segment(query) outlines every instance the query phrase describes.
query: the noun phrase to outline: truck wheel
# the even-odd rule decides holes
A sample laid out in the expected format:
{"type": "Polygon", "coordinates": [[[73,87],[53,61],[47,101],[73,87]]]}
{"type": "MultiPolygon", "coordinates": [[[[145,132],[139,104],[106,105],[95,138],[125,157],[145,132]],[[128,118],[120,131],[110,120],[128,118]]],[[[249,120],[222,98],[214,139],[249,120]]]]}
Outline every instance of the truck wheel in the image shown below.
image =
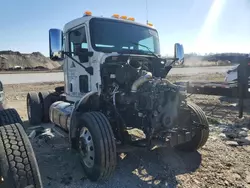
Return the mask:
{"type": "Polygon", "coordinates": [[[5,109],[0,111],[0,126],[1,126],[17,123],[21,124],[23,127],[23,123],[17,111],[15,110],[17,109],[11,108],[7,109],[5,109]]]}
{"type": "Polygon", "coordinates": [[[27,111],[29,122],[32,125],[37,125],[41,123],[42,121],[43,114],[42,111],[41,102],[38,93],[33,92],[29,92],[27,96],[27,111]]]}
{"type": "Polygon", "coordinates": [[[192,140],[183,144],[178,145],[175,147],[176,149],[188,152],[191,152],[196,151],[200,148],[204,146],[208,139],[209,135],[209,124],[206,116],[203,110],[197,105],[191,102],[187,102],[188,106],[191,110],[191,112],[193,115],[192,119],[206,127],[202,128],[204,129],[197,129],[195,133],[195,135],[192,139],[192,140]]]}
{"type": "Polygon", "coordinates": [[[63,93],[64,91],[64,86],[59,86],[55,88],[55,92],[59,93],[63,93]]]}
{"type": "Polygon", "coordinates": [[[53,102],[52,101],[52,96],[49,91],[42,91],[44,92],[39,92],[38,94],[41,102],[42,112],[42,121],[43,123],[47,123],[50,122],[49,115],[49,110],[50,106],[53,102]]]}
{"type": "Polygon", "coordinates": [[[115,141],[112,129],[110,124],[107,118],[102,113],[98,112],[85,112],[80,118],[77,122],[77,127],[78,127],[76,143],[84,170],[87,177],[89,179],[92,181],[104,181],[110,177],[113,173],[116,167],[116,148],[115,141]]]}
{"type": "Polygon", "coordinates": [[[0,178],[1,176],[0,183],[0,187],[13,188],[22,188],[27,187],[42,188],[42,183],[40,173],[33,149],[29,140],[21,125],[19,123],[7,125],[0,127],[0,178]]]}

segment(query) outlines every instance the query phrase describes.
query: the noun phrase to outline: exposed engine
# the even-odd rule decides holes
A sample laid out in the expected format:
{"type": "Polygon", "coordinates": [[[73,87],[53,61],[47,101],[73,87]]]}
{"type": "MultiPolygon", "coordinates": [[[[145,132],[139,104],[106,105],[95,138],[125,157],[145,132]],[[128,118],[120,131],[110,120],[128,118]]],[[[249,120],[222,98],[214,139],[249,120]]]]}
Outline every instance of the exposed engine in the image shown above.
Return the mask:
{"type": "Polygon", "coordinates": [[[134,127],[139,128],[145,131],[153,130],[155,132],[171,129],[177,124],[178,115],[179,108],[181,104],[182,98],[180,93],[178,87],[170,83],[165,77],[167,73],[167,70],[161,62],[157,61],[153,61],[144,57],[131,57],[130,57],[119,59],[119,57],[111,57],[103,64],[102,71],[102,86],[103,90],[102,95],[107,104],[110,104],[105,106],[113,106],[106,110],[112,115],[112,110],[116,110],[114,115],[119,115],[126,127],[134,127]]]}

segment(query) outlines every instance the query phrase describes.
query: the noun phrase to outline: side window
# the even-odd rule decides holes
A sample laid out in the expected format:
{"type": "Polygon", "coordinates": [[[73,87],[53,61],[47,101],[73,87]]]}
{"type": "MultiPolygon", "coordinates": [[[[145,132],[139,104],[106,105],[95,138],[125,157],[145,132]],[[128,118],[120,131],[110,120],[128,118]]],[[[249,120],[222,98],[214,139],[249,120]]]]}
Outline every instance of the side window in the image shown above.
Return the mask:
{"type": "MultiPolygon", "coordinates": [[[[88,46],[86,34],[85,27],[81,27],[81,28],[74,30],[69,33],[70,50],[70,52],[76,52],[77,50],[83,52],[88,50],[88,46]]],[[[72,54],[72,56],[76,56],[73,54],[72,54]]]]}
{"type": "MultiPolygon", "coordinates": [[[[145,39],[144,39],[140,41],[139,40],[139,44],[146,46],[152,51],[154,52],[155,51],[154,47],[154,43],[153,36],[150,37],[145,39]]],[[[148,51],[147,48],[143,47],[144,46],[139,46],[138,48],[139,50],[148,51]]]]}

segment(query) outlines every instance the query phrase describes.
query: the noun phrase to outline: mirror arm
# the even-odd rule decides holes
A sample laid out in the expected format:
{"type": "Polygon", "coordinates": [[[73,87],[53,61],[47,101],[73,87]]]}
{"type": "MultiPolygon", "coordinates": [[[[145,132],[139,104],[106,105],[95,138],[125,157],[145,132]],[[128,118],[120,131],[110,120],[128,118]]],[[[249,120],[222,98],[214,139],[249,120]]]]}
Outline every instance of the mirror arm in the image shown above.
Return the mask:
{"type": "Polygon", "coordinates": [[[179,61],[179,58],[166,58],[166,60],[172,60],[172,62],[167,66],[172,66],[178,59],[179,61]]]}
{"type": "Polygon", "coordinates": [[[93,75],[93,69],[89,67],[86,67],[79,62],[77,60],[70,56],[70,54],[75,54],[72,52],[61,52],[64,54],[76,63],[80,66],[85,69],[85,70],[88,74],[93,75]]]}
{"type": "Polygon", "coordinates": [[[171,66],[175,63],[177,59],[174,59],[170,64],[171,66]]]}

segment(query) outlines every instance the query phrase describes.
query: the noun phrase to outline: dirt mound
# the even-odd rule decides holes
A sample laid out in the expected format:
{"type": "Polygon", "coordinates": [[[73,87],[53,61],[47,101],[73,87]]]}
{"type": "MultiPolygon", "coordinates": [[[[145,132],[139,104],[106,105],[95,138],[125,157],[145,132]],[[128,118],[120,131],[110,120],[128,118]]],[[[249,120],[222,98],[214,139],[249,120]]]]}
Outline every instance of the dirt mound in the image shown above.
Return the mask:
{"type": "Polygon", "coordinates": [[[28,54],[24,54],[19,52],[9,51],[0,51],[0,69],[3,70],[14,68],[18,68],[16,67],[23,69],[30,68],[43,67],[46,69],[54,69],[60,66],[60,65],[58,62],[52,61],[39,52],[35,52],[28,54]]]}
{"type": "Polygon", "coordinates": [[[61,65],[57,67],[52,70],[63,70],[63,65],[61,65]]]}

